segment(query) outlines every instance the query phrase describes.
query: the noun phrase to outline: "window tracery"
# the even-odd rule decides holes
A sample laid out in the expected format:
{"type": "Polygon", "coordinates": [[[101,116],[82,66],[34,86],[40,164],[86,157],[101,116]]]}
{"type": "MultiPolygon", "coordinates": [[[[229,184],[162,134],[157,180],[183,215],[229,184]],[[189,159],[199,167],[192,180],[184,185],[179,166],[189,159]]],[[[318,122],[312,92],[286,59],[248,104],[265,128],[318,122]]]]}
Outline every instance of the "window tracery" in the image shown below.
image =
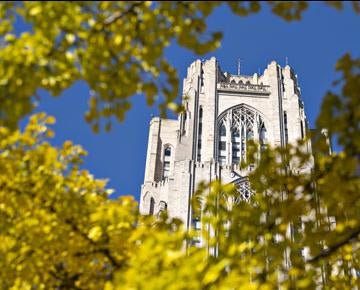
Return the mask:
{"type": "Polygon", "coordinates": [[[259,143],[265,146],[266,142],[266,133],[267,133],[264,121],[260,114],[246,105],[240,105],[223,113],[218,122],[218,140],[219,144],[218,149],[218,160],[220,165],[231,164],[238,164],[246,158],[247,145],[247,141],[252,140],[259,141],[259,143]]]}
{"type": "Polygon", "coordinates": [[[249,202],[251,198],[254,193],[250,187],[250,183],[247,177],[244,177],[237,180],[234,183],[237,189],[237,194],[235,195],[230,195],[224,194],[224,196],[227,200],[228,206],[230,207],[235,204],[239,204],[241,201],[248,202],[249,202]]]}

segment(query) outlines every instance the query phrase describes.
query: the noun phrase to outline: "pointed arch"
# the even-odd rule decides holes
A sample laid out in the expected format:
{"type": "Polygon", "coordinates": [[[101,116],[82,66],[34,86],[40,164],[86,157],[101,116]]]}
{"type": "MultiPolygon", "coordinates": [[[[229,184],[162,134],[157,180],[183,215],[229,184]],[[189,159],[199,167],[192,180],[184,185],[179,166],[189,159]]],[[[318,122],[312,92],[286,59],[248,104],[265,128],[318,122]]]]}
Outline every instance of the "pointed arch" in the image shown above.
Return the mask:
{"type": "Polygon", "coordinates": [[[266,143],[266,128],[265,119],[262,113],[250,106],[242,103],[242,104],[237,105],[230,108],[220,114],[217,120],[217,141],[219,144],[217,154],[217,158],[221,165],[230,164],[238,164],[246,158],[247,146],[247,141],[252,140],[259,141],[263,144],[266,143]],[[227,138],[224,138],[224,133],[225,129],[227,133],[227,138]]]}

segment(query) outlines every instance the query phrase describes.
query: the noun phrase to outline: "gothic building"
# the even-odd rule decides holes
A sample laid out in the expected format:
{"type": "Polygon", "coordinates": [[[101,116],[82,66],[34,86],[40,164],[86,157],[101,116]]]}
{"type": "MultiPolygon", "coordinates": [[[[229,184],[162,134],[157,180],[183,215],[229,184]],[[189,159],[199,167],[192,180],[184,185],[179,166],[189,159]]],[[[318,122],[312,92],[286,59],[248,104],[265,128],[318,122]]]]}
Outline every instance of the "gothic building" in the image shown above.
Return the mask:
{"type": "Polygon", "coordinates": [[[191,197],[200,181],[219,179],[224,183],[235,183],[239,189],[239,198],[246,199],[250,198],[251,193],[246,175],[254,168],[240,169],[239,164],[246,157],[247,140],[253,139],[263,146],[284,146],[304,137],[308,127],[296,75],[291,67],[287,65],[283,68],[273,60],[261,75],[235,75],[222,71],[216,59],[212,58],[206,61],[197,60],[190,65],[183,83],[183,103],[186,109],[177,120],[153,118],[150,123],[144,182],[141,189],[140,213],[155,215],[166,209],[170,216],[182,219],[188,228],[194,225],[190,203],[191,197]]]}

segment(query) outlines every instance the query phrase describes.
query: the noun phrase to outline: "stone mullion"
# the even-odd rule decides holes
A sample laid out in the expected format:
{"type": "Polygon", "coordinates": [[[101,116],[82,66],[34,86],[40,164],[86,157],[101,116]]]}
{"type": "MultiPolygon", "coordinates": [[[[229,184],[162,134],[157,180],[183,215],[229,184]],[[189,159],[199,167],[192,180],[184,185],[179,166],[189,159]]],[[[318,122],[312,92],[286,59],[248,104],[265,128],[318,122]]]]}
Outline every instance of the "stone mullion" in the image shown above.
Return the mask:
{"type": "Polygon", "coordinates": [[[240,161],[242,161],[242,135],[243,129],[242,131],[243,123],[241,120],[241,116],[240,118],[239,127],[239,138],[240,136],[239,140],[240,140],[239,146],[240,144],[239,149],[240,161]]]}
{"type": "Polygon", "coordinates": [[[232,153],[231,148],[231,135],[232,111],[230,111],[227,113],[226,126],[226,164],[231,164],[232,153]]]}
{"type": "Polygon", "coordinates": [[[248,129],[247,125],[249,121],[248,119],[248,115],[245,115],[245,120],[244,135],[244,160],[246,163],[246,159],[247,145],[248,133],[248,129]]]}
{"type": "MultiPolygon", "coordinates": [[[[257,113],[255,116],[253,127],[253,135],[254,141],[256,145],[258,148],[257,152],[260,152],[259,151],[259,143],[258,145],[259,139],[259,133],[260,135],[259,129],[260,117],[257,113]]],[[[259,154],[257,153],[256,156],[257,154],[256,159],[259,159],[259,154]]]]}

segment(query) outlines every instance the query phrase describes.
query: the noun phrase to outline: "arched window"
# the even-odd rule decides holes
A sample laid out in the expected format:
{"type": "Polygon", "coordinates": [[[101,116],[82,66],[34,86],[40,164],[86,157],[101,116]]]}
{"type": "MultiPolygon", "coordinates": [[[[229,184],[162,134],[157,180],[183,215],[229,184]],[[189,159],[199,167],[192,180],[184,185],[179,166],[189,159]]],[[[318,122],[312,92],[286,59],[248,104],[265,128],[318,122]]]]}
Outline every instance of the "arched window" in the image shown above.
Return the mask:
{"type": "Polygon", "coordinates": [[[163,163],[163,179],[168,178],[170,176],[171,166],[171,159],[172,151],[170,146],[168,146],[164,148],[163,163]]]}
{"type": "Polygon", "coordinates": [[[221,166],[227,163],[238,164],[246,159],[247,141],[252,140],[260,140],[264,144],[266,141],[266,131],[264,122],[262,116],[252,108],[242,104],[222,113],[218,121],[218,139],[219,145],[218,156],[218,160],[221,166]],[[226,132],[230,132],[231,136],[231,142],[230,146],[226,146],[226,142],[229,142],[230,140],[226,139],[226,132]],[[226,129],[225,124],[228,124],[232,127],[226,129]]]}
{"type": "Polygon", "coordinates": [[[149,215],[154,215],[154,213],[155,201],[153,197],[151,197],[150,200],[149,215]]]}

